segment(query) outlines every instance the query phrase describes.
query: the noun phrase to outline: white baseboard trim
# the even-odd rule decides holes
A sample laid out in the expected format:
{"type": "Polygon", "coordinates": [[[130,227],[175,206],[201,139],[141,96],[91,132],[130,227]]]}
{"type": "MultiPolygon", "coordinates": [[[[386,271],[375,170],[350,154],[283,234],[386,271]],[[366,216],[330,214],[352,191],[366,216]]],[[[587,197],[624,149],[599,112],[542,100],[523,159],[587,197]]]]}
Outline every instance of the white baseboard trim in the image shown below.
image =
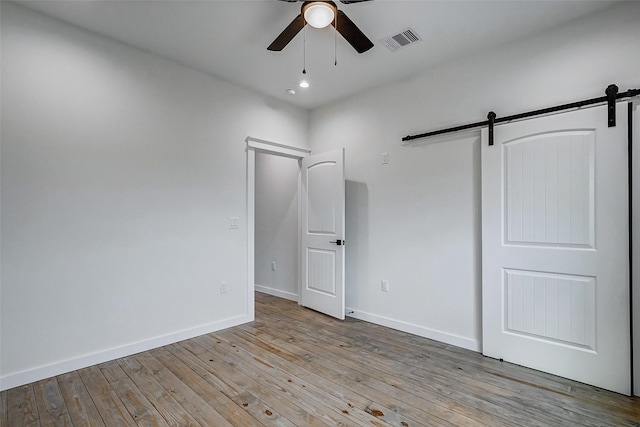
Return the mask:
{"type": "Polygon", "coordinates": [[[255,289],[256,291],[275,296],[296,302],[298,302],[298,294],[284,291],[276,289],[261,285],[255,284],[255,289]]]}
{"type": "Polygon", "coordinates": [[[199,326],[165,335],[81,356],[30,369],[0,377],[0,391],[6,390],[87,367],[117,359],[192,338],[253,321],[255,313],[250,313],[199,326]]]}
{"type": "Polygon", "coordinates": [[[347,316],[405,332],[416,335],[477,352],[481,352],[481,346],[479,342],[475,340],[435,330],[409,323],[366,312],[351,308],[346,308],[346,312],[347,316]]]}

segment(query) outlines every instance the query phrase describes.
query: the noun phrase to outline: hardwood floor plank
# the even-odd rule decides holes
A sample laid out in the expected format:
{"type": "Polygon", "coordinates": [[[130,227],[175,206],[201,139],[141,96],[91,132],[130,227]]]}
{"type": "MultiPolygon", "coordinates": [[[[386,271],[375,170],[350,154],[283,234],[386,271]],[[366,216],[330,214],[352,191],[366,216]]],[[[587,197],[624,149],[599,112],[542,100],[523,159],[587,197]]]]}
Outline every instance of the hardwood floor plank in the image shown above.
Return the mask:
{"type": "Polygon", "coordinates": [[[296,410],[291,415],[296,417],[296,422],[306,422],[310,419],[321,421],[326,425],[368,425],[346,416],[342,409],[330,404],[335,403],[346,407],[343,402],[329,402],[324,392],[320,391],[312,384],[306,384],[299,378],[292,379],[291,375],[269,364],[262,359],[262,354],[255,354],[240,346],[226,340],[217,334],[200,337],[196,342],[208,349],[213,357],[235,366],[250,379],[254,379],[255,391],[261,394],[272,395],[296,410]],[[323,402],[319,403],[316,398],[319,393],[324,397],[323,402]]]}
{"type": "Polygon", "coordinates": [[[111,385],[116,394],[124,405],[129,413],[133,418],[138,426],[149,427],[168,427],[169,425],[151,402],[150,402],[139,388],[124,371],[116,361],[113,361],[100,365],[100,370],[111,385]]]}
{"type": "Polygon", "coordinates": [[[74,426],[81,426],[85,427],[94,426],[104,426],[104,423],[95,405],[78,374],[76,371],[70,373],[64,374],[57,377],[58,383],[68,411],[70,417],[74,426]]]}
{"type": "MultiPolygon", "coordinates": [[[[330,360],[336,356],[339,356],[341,344],[335,345],[330,340],[323,342],[323,345],[317,346],[314,336],[323,332],[319,331],[297,334],[292,329],[281,326],[269,328],[269,333],[274,333],[280,339],[296,345],[307,351],[315,356],[323,356],[323,364],[327,367],[331,364],[330,360]]],[[[341,364],[359,375],[369,379],[370,382],[375,382],[379,391],[384,392],[389,392],[389,386],[394,389],[396,395],[401,394],[405,391],[403,388],[404,384],[396,378],[386,376],[385,372],[373,369],[369,360],[363,359],[360,351],[355,351],[350,353],[346,353],[346,358],[337,357],[341,364]],[[388,382],[384,384],[385,381],[379,381],[380,377],[388,382]]],[[[437,399],[429,399],[429,396],[425,395],[427,399],[433,406],[432,411],[440,412],[444,419],[454,419],[459,416],[461,417],[453,423],[457,425],[466,422],[468,417],[462,414],[452,413],[448,409],[452,407],[453,402],[449,401],[442,402],[437,399]]],[[[411,401],[415,397],[410,393],[406,393],[402,400],[406,402],[411,401]]],[[[267,339],[273,339],[276,337],[271,337],[267,339]]],[[[259,331],[257,334],[264,333],[259,331]]]]}
{"type": "Polygon", "coordinates": [[[40,422],[42,426],[71,426],[72,422],[67,409],[57,381],[54,377],[49,379],[40,381],[34,383],[34,391],[40,417],[40,422]]]}
{"type": "MultiPolygon", "coordinates": [[[[366,425],[374,424],[381,420],[391,425],[401,425],[411,420],[390,409],[345,388],[340,384],[333,382],[291,361],[278,358],[274,353],[285,353],[285,351],[277,348],[267,342],[261,341],[251,335],[234,328],[230,344],[234,339],[243,342],[242,347],[252,353],[259,354],[263,358],[283,371],[288,376],[287,383],[301,384],[307,388],[317,386],[319,392],[316,392],[316,397],[323,401],[330,401],[333,406],[344,414],[355,416],[366,425]],[[269,347],[270,351],[265,353],[264,349],[269,347]]],[[[217,333],[215,337],[221,337],[217,333]]],[[[220,339],[225,340],[222,336],[220,339]]],[[[302,360],[298,358],[303,364],[302,360]]]]}
{"type": "MultiPolygon", "coordinates": [[[[429,369],[423,372],[404,359],[402,354],[389,352],[378,348],[376,352],[369,351],[371,340],[352,342],[343,337],[348,335],[334,334],[327,325],[322,331],[316,331],[313,337],[307,339],[312,345],[321,346],[323,351],[328,351],[344,358],[353,357],[355,363],[376,370],[384,381],[418,395],[430,388],[435,392],[432,396],[440,401],[442,395],[456,400],[460,409],[473,408],[484,410],[470,415],[478,419],[496,418],[492,423],[498,423],[500,414],[504,414],[503,424],[508,424],[507,420],[522,422],[531,422],[532,417],[544,423],[550,423],[560,420],[574,422],[578,420],[586,426],[602,426],[602,418],[598,420],[577,416],[575,412],[557,406],[557,401],[544,402],[540,401],[528,401],[523,404],[522,399],[528,399],[529,395],[519,395],[503,388],[467,377],[462,382],[463,376],[458,376],[458,380],[452,382],[450,378],[451,369],[439,370],[432,362],[428,364],[429,369]],[[526,409],[533,405],[545,410],[533,412],[526,409]],[[326,348],[325,342],[331,342],[335,345],[326,348]],[[403,373],[398,377],[399,372],[403,373]]],[[[304,325],[295,325],[298,329],[305,330],[304,325]]],[[[622,420],[609,420],[615,425],[622,420]]],[[[444,402],[447,406],[451,407],[451,402],[444,402]]]]}
{"type": "MultiPolygon", "coordinates": [[[[431,353],[442,355],[442,360],[453,360],[459,363],[475,366],[499,378],[511,378],[523,384],[534,384],[545,389],[553,390],[557,393],[565,393],[576,399],[583,399],[597,405],[603,403],[610,404],[613,410],[632,410],[638,406],[635,398],[624,396],[588,385],[505,362],[501,362],[495,359],[485,357],[480,354],[456,347],[429,340],[431,353]]],[[[423,346],[424,339],[413,335],[371,324],[371,328],[366,328],[367,333],[362,335],[363,339],[368,339],[372,337],[379,337],[393,346],[398,344],[406,348],[410,352],[418,350],[423,346]],[[386,333],[379,334],[381,330],[386,333]],[[390,336],[393,341],[388,341],[390,336]]]]}
{"type": "Polygon", "coordinates": [[[80,377],[100,414],[102,419],[107,426],[136,426],[135,422],[111,385],[104,376],[98,366],[92,366],[78,371],[80,377]]]}
{"type": "Polygon", "coordinates": [[[159,382],[193,418],[203,426],[213,425],[223,427],[232,425],[229,422],[186,384],[175,375],[157,359],[149,353],[142,353],[135,356],[137,361],[157,378],[159,382]]]}
{"type": "MultiPolygon", "coordinates": [[[[434,402],[457,412],[461,415],[469,417],[474,417],[481,421],[483,420],[490,421],[493,426],[502,426],[513,425],[506,422],[495,415],[484,414],[479,411],[467,406],[462,405],[449,397],[444,397],[450,392],[435,389],[426,382],[421,384],[413,389],[407,387],[407,379],[403,377],[402,373],[397,371],[391,372],[390,377],[383,372],[376,370],[371,364],[365,364],[357,369],[361,374],[370,374],[379,379],[387,380],[389,385],[398,390],[404,390],[412,393],[428,401],[434,402]],[[423,392],[431,387],[433,394],[429,395],[423,392]]],[[[256,339],[261,339],[257,336],[261,335],[263,339],[275,345],[279,342],[277,337],[271,336],[265,336],[263,332],[256,334],[256,339]]],[[[369,400],[366,400],[363,409],[367,412],[369,400]]],[[[321,367],[313,368],[323,375],[321,367]]]]}
{"type": "MultiPolygon", "coordinates": [[[[629,398],[612,393],[597,389],[605,395],[612,396],[616,401],[629,400],[636,403],[628,411],[610,410],[601,411],[601,404],[597,404],[593,401],[581,403],[575,395],[568,398],[574,403],[574,407],[568,409],[558,408],[557,399],[557,390],[542,390],[538,387],[530,385],[538,391],[546,393],[547,409],[564,411],[574,425],[636,425],[638,418],[638,409],[637,398],[629,398]],[[595,420],[587,417],[580,417],[580,409],[583,414],[595,414],[595,420]],[[579,408],[578,415],[573,414],[579,408]],[[614,411],[615,415],[609,414],[614,411]]],[[[318,320],[319,325],[314,325],[312,331],[304,321],[304,314],[295,303],[286,302],[287,307],[278,307],[277,313],[268,305],[263,306],[257,299],[257,310],[263,310],[273,315],[267,317],[271,323],[265,328],[271,331],[281,331],[288,325],[295,325],[296,329],[307,330],[309,336],[319,336],[324,335],[320,340],[323,344],[335,340],[336,336],[327,336],[327,332],[335,328],[336,321],[325,316],[321,316],[318,320]],[[286,319],[280,314],[287,313],[286,319]]],[[[387,341],[386,336],[397,337],[395,342],[388,342],[386,347],[402,349],[403,338],[407,338],[407,342],[413,347],[405,354],[419,354],[424,353],[424,342],[432,343],[428,340],[374,325],[367,324],[366,329],[359,326],[362,322],[353,320],[337,327],[342,332],[342,336],[348,336],[352,333],[359,334],[360,339],[353,347],[358,349],[358,353],[362,352],[359,344],[378,338],[387,341]],[[414,343],[422,340],[422,347],[414,343]]],[[[528,395],[520,390],[512,394],[512,399],[507,401],[515,410],[521,406],[526,408],[528,404],[532,405],[529,409],[534,411],[534,415],[529,415],[533,420],[526,418],[530,424],[536,418],[544,420],[550,425],[554,425],[560,419],[539,408],[539,401],[531,400],[522,405],[522,398],[529,399],[528,395]]],[[[456,352],[465,352],[470,353],[470,360],[479,359],[480,363],[473,368],[479,372],[484,371],[483,367],[486,362],[500,366],[505,364],[483,357],[475,353],[456,348],[456,352]]],[[[442,343],[436,343],[435,347],[440,347],[441,355],[435,355],[432,359],[445,362],[449,359],[442,343]]],[[[510,369],[520,371],[538,373],[518,366],[511,365],[510,369]]],[[[494,373],[495,372],[485,373],[485,380],[491,375],[493,381],[500,380],[494,373]]],[[[258,329],[263,328],[260,318],[252,325],[258,329]]],[[[451,366],[450,372],[460,371],[455,366],[451,366]]],[[[485,393],[489,397],[486,401],[496,397],[490,393],[485,393]]],[[[585,389],[584,385],[578,384],[578,388],[585,389]]],[[[426,376],[427,380],[431,381],[432,377],[426,376]]],[[[469,393],[466,389],[462,392],[469,393]]],[[[521,372],[518,375],[526,375],[521,372]]],[[[496,404],[501,403],[494,400],[496,404]]],[[[571,381],[562,379],[562,381],[571,381]]]]}
{"type": "MultiPolygon", "coordinates": [[[[637,414],[637,405],[634,399],[611,392],[544,373],[482,356],[480,354],[453,347],[444,348],[440,342],[430,348],[430,352],[434,357],[430,358],[440,364],[451,362],[449,366],[455,369],[460,366],[465,367],[467,372],[475,372],[484,374],[483,380],[491,383],[505,385],[504,379],[512,382],[511,386],[520,386],[520,392],[530,393],[536,389],[554,392],[558,396],[568,396],[570,400],[578,399],[600,407],[605,405],[615,412],[621,410],[637,414]],[[526,391],[521,387],[526,386],[526,391]]],[[[397,340],[389,340],[389,335],[397,335],[400,331],[394,331],[387,335],[381,335],[377,333],[363,334],[359,333],[359,342],[370,342],[379,339],[383,346],[389,346],[401,349],[406,348],[405,355],[419,354],[421,346],[411,343],[416,341],[416,337],[408,335],[397,340]]],[[[380,329],[377,325],[371,330],[380,329]]]]}
{"type": "Polygon", "coordinates": [[[358,366],[358,369],[352,369],[355,365],[335,357],[331,352],[320,350],[320,354],[315,353],[315,349],[311,348],[300,338],[289,341],[291,337],[281,330],[277,331],[272,330],[273,336],[270,341],[275,345],[282,346],[293,352],[297,351],[302,355],[306,355],[305,366],[314,370],[332,381],[339,382],[371,401],[377,402],[402,414],[415,422],[428,422],[435,425],[480,425],[477,421],[455,412],[445,406],[431,400],[424,400],[384,382],[379,380],[375,372],[366,372],[368,367],[358,366]]]}
{"type": "Polygon", "coordinates": [[[357,393],[369,401],[378,402],[398,412],[402,412],[406,417],[412,419],[416,422],[425,422],[435,425],[471,425],[478,424],[474,421],[467,419],[445,408],[426,401],[418,401],[412,396],[405,394],[401,391],[382,383],[366,373],[352,371],[340,363],[336,363],[335,358],[331,355],[322,356],[314,354],[299,346],[299,342],[294,344],[276,338],[271,342],[292,352],[298,352],[300,356],[306,359],[304,366],[331,381],[338,382],[357,393]]]}
{"type": "Polygon", "coordinates": [[[146,370],[136,359],[133,355],[118,360],[117,362],[149,401],[161,415],[165,422],[170,426],[199,426],[199,424],[164,388],[154,377],[151,373],[146,370]]]}
{"type": "Polygon", "coordinates": [[[8,423],[9,426],[39,426],[41,425],[33,388],[33,384],[26,385],[14,388],[7,391],[8,423]]]}
{"type": "MultiPolygon", "coordinates": [[[[609,414],[607,410],[608,403],[604,400],[587,399],[583,397],[560,391],[557,387],[551,388],[536,382],[532,382],[516,378],[528,371],[532,376],[531,380],[535,379],[535,372],[518,366],[519,375],[512,377],[508,374],[500,373],[493,369],[485,369],[450,358],[432,357],[427,364],[431,368],[436,367],[446,376],[448,371],[456,369],[465,380],[465,383],[474,384],[481,390],[491,396],[504,396],[526,408],[535,408],[536,413],[542,413],[559,420],[563,419],[569,422],[575,422],[579,420],[582,425],[600,426],[605,424],[616,425],[636,425],[624,417],[638,418],[638,408],[636,404],[631,410],[615,408],[616,415],[609,414]]],[[[412,352],[407,352],[404,354],[396,353],[397,360],[410,364],[410,358],[406,356],[412,352]]],[[[614,396],[619,403],[621,396],[603,390],[599,390],[603,397],[614,396]]],[[[417,375],[418,379],[424,376],[424,369],[417,367],[410,372],[417,375]]],[[[498,367],[504,367],[509,370],[513,368],[512,364],[496,362],[498,367]]],[[[367,337],[358,341],[358,345],[366,341],[365,347],[373,341],[367,337]]]]}
{"type": "Polygon", "coordinates": [[[292,378],[296,378],[312,384],[320,386],[335,399],[339,402],[341,409],[358,408],[364,410],[370,401],[359,394],[355,393],[338,383],[333,382],[322,376],[315,373],[313,369],[307,365],[306,360],[297,356],[285,359],[275,355],[276,353],[281,354],[292,354],[285,350],[277,347],[270,341],[263,341],[252,335],[239,329],[234,329],[232,339],[240,340],[244,341],[244,347],[250,351],[259,354],[270,363],[280,368],[292,378]],[[269,349],[266,353],[263,349],[269,349]]]}
{"type": "Polygon", "coordinates": [[[0,393],[0,427],[7,427],[8,425],[8,412],[7,393],[8,392],[4,391],[0,393]]]}
{"type": "MultiPolygon", "coordinates": [[[[590,400],[584,404],[576,403],[580,400],[575,396],[565,397],[566,393],[532,383],[510,379],[506,381],[495,373],[477,365],[466,363],[470,359],[479,357],[483,363],[488,360],[499,366],[509,365],[510,369],[515,366],[482,357],[476,353],[470,352],[472,356],[463,361],[448,357],[433,357],[424,353],[425,342],[433,343],[422,338],[422,346],[411,344],[421,339],[412,335],[373,325],[369,328],[352,328],[345,325],[336,326],[336,321],[325,316],[317,321],[324,327],[315,329],[314,336],[322,335],[322,342],[328,341],[342,343],[337,352],[353,345],[341,340],[350,338],[355,339],[353,347],[358,349],[358,354],[369,351],[372,342],[381,341],[380,348],[397,349],[390,358],[394,362],[406,362],[409,354],[414,358],[414,366],[420,362],[414,355],[423,356],[428,362],[423,363],[430,368],[422,378],[433,380],[433,368],[437,366],[443,369],[446,378],[450,371],[457,372],[463,376],[468,372],[480,374],[481,378],[468,379],[464,382],[466,386],[473,381],[483,393],[479,396],[490,396],[495,398],[492,402],[500,407],[508,406],[517,411],[521,408],[525,408],[524,419],[531,417],[537,417],[547,422],[564,419],[568,422],[579,421],[581,425],[636,425],[634,419],[638,419],[638,404],[634,405],[630,410],[615,410],[616,415],[610,415],[608,410],[602,410],[606,403],[590,400]],[[566,405],[558,405],[558,398],[565,400],[566,405]],[[504,402],[496,398],[501,395],[508,397],[504,402]],[[395,341],[388,337],[399,336],[395,341]],[[526,408],[535,408],[533,413],[526,408]],[[447,364],[453,359],[453,364],[447,364]]],[[[292,310],[287,323],[295,325],[297,329],[308,330],[307,325],[299,320],[301,315],[300,310],[292,310]]],[[[632,399],[601,390],[603,394],[620,398],[632,399]]],[[[380,355],[380,350],[371,353],[375,361],[380,355]]],[[[469,394],[468,387],[459,387],[461,393],[469,394]]],[[[532,371],[516,366],[516,370],[521,374],[525,371],[532,371]]],[[[429,347],[430,352],[436,347],[442,347],[441,342],[429,347]]],[[[413,374],[419,372],[420,368],[410,367],[413,374]]],[[[270,316],[270,321],[276,321],[281,319],[270,316]]],[[[462,349],[456,349],[456,352],[467,352],[462,349]]],[[[422,383],[421,376],[416,379],[422,383]]],[[[266,310],[272,309],[260,307],[266,310]]],[[[585,386],[577,383],[581,387],[585,386]]]]}
{"type": "Polygon", "coordinates": [[[276,411],[273,407],[267,404],[253,394],[248,392],[245,392],[232,397],[236,404],[241,405],[258,421],[267,426],[292,427],[297,426],[281,413],[276,411]]]}
{"type": "MultiPolygon", "coordinates": [[[[247,401],[242,403],[252,414],[274,413],[274,408],[279,408],[279,415],[287,420],[282,423],[305,423],[304,425],[324,426],[332,424],[316,414],[311,413],[311,409],[297,405],[289,399],[289,391],[276,385],[239,359],[229,354],[205,351],[199,355],[209,367],[219,373],[220,376],[225,378],[227,382],[232,383],[241,391],[239,395],[250,394],[254,405],[247,405],[247,401]],[[252,407],[258,406],[257,410],[252,407]]],[[[206,344],[200,346],[206,350],[206,344]]],[[[221,344],[221,341],[214,341],[221,344]]],[[[234,401],[238,402],[235,396],[234,401]]]]}
{"type": "Polygon", "coordinates": [[[0,427],[54,425],[95,426],[218,426],[265,427],[386,426],[407,427],[411,426],[572,427],[640,426],[640,399],[616,394],[594,387],[485,357],[478,353],[351,318],[340,321],[304,308],[293,302],[256,292],[254,322],[249,323],[9,390],[0,393],[0,427]]]}
{"type": "Polygon", "coordinates": [[[228,396],[237,396],[239,392],[229,386],[208,370],[196,356],[184,349],[178,343],[164,348],[154,350],[150,353],[161,362],[197,394],[225,417],[228,422],[234,425],[255,427],[264,425],[248,413],[245,407],[239,405],[228,396]]]}

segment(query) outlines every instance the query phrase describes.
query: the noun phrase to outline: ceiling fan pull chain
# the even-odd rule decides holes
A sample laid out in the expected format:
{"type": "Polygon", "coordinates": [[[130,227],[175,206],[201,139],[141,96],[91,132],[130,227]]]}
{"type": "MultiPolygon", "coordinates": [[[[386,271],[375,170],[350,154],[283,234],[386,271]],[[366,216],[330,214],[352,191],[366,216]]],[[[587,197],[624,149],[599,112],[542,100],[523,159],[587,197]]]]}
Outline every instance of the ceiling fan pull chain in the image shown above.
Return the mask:
{"type": "Polygon", "coordinates": [[[306,68],[306,24],[303,28],[303,69],[302,73],[305,74],[307,73],[306,68]]]}
{"type": "Polygon", "coordinates": [[[338,16],[337,11],[336,11],[334,19],[334,66],[337,66],[337,35],[338,29],[337,30],[338,21],[337,23],[338,16]]]}

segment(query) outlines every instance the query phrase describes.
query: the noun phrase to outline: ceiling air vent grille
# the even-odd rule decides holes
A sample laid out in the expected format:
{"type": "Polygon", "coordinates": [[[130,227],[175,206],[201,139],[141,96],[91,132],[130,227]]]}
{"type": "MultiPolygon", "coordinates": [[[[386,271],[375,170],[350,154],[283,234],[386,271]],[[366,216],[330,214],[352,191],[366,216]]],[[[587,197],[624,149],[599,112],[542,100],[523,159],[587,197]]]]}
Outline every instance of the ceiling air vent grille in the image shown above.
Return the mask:
{"type": "Polygon", "coordinates": [[[397,34],[390,36],[380,40],[392,53],[411,44],[417,43],[423,39],[411,28],[408,28],[397,34]]]}

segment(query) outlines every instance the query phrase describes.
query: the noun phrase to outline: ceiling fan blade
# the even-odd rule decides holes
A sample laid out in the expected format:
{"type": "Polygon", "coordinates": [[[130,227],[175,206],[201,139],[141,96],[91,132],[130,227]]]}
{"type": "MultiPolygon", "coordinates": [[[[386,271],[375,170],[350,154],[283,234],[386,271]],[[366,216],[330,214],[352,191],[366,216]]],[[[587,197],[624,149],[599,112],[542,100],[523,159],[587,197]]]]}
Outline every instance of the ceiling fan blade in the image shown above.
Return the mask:
{"type": "MultiPolygon", "coordinates": [[[[341,3],[346,4],[358,3],[363,2],[370,1],[372,0],[340,0],[341,3]]],[[[287,1],[291,1],[289,0],[284,0],[287,1]]]]}
{"type": "Polygon", "coordinates": [[[337,18],[337,30],[352,46],[359,54],[366,52],[374,46],[372,42],[367,37],[343,12],[339,10],[337,18]]]}
{"type": "Polygon", "coordinates": [[[271,51],[281,51],[297,34],[305,25],[305,21],[301,14],[299,14],[282,32],[269,46],[267,49],[271,51]]]}

